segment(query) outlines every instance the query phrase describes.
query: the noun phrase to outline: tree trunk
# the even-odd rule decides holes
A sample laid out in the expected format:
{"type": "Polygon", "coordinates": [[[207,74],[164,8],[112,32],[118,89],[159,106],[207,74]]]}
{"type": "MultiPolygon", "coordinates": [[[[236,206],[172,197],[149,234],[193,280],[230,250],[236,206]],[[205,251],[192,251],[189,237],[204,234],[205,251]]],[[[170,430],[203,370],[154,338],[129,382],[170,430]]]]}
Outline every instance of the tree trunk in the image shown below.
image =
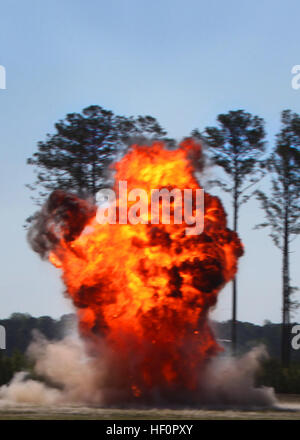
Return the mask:
{"type": "Polygon", "coordinates": [[[288,207],[288,201],[287,199],[285,204],[284,223],[283,251],[282,283],[282,324],[281,347],[281,359],[283,367],[288,367],[290,360],[290,294],[290,290],[289,286],[290,282],[289,277],[289,229],[288,214],[289,216],[288,207]]]}
{"type": "Polygon", "coordinates": [[[232,325],[231,332],[232,348],[232,352],[234,356],[236,354],[237,346],[237,317],[236,319],[237,313],[236,314],[237,308],[237,281],[235,277],[232,283],[232,325]]]}
{"type": "Polygon", "coordinates": [[[92,195],[95,201],[96,191],[97,193],[96,188],[96,165],[95,160],[94,158],[92,165],[92,186],[91,191],[92,189],[92,195]]]}
{"type": "MultiPolygon", "coordinates": [[[[231,331],[232,351],[233,355],[235,355],[237,350],[237,278],[235,277],[232,283],[232,318],[231,331]]],[[[237,232],[238,220],[238,199],[237,190],[236,186],[234,191],[233,208],[233,214],[234,218],[233,223],[233,228],[235,232],[237,232]]]]}

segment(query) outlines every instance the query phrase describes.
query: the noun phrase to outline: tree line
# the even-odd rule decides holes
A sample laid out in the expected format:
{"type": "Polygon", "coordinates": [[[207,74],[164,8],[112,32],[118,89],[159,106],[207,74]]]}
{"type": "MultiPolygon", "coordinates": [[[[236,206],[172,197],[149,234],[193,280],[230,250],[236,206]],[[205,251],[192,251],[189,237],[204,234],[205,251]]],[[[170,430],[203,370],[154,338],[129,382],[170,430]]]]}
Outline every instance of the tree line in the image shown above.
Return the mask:
{"type": "MultiPolygon", "coordinates": [[[[291,285],[290,272],[291,242],[300,232],[300,115],[285,109],[281,115],[281,126],[273,145],[267,146],[264,120],[243,110],[235,110],[217,116],[215,126],[193,129],[191,136],[207,144],[207,154],[214,165],[223,171],[224,179],[220,178],[211,181],[210,184],[217,186],[230,195],[232,203],[233,223],[232,228],[237,231],[242,206],[253,196],[258,199],[265,214],[266,221],[256,227],[260,228],[268,227],[270,236],[282,254],[282,315],[281,360],[286,367],[290,360],[290,327],[291,313],[298,303],[292,298],[297,288],[291,285]],[[270,180],[271,188],[266,192],[259,190],[256,185],[267,175],[270,180]]],[[[37,150],[26,162],[34,167],[36,182],[27,186],[33,191],[35,203],[40,204],[53,189],[64,189],[77,194],[82,197],[94,196],[98,190],[110,184],[109,166],[119,155],[124,154],[130,144],[156,140],[163,140],[170,147],[175,147],[176,141],[167,136],[167,132],[153,116],[126,117],[117,115],[97,105],[86,107],[81,113],[71,113],[55,124],[55,133],[47,135],[45,140],[38,143],[37,150]]],[[[237,278],[232,282],[232,306],[231,337],[233,353],[237,348],[237,278]]],[[[34,215],[26,221],[32,222],[34,215]]]]}
{"type": "MultiPolygon", "coordinates": [[[[64,315],[59,319],[54,319],[48,316],[37,317],[33,317],[27,314],[15,313],[7,319],[0,320],[0,325],[3,325],[7,331],[7,350],[0,350],[0,386],[9,383],[16,372],[23,371],[27,371],[32,379],[38,378],[35,375],[32,361],[26,354],[27,349],[32,340],[32,330],[41,332],[49,341],[60,340],[64,337],[66,329],[76,325],[76,316],[72,314],[64,315]]],[[[277,392],[300,393],[300,351],[293,350],[290,369],[282,368],[280,364],[280,343],[281,325],[268,322],[261,326],[250,323],[237,321],[237,328],[239,336],[237,343],[237,349],[240,354],[244,354],[254,347],[260,344],[264,344],[270,356],[271,357],[263,362],[257,376],[257,385],[273,386],[277,392]]],[[[219,342],[226,349],[228,345],[227,341],[231,334],[231,321],[225,322],[212,322],[212,326],[219,342]]]]}

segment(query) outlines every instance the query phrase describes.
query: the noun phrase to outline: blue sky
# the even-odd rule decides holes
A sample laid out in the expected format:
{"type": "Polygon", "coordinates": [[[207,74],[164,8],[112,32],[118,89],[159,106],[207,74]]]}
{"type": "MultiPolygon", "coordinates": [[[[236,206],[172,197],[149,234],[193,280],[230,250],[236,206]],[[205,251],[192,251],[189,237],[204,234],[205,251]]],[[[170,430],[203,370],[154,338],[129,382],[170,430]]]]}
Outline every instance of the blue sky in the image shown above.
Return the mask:
{"type": "MultiPolygon", "coordinates": [[[[0,5],[0,64],[6,68],[7,90],[0,90],[0,141],[1,149],[0,196],[1,210],[0,225],[2,234],[0,260],[0,318],[5,317],[16,311],[29,313],[35,316],[49,314],[56,317],[71,310],[71,306],[64,297],[58,271],[39,259],[29,248],[22,226],[24,219],[35,210],[29,192],[23,185],[33,181],[32,171],[25,161],[35,151],[37,141],[44,139],[47,132],[53,132],[53,124],[69,112],[76,112],[91,104],[97,104],[123,115],[151,114],[156,117],[172,136],[180,138],[189,134],[192,129],[214,124],[217,114],[241,108],[265,118],[270,146],[279,127],[280,110],[288,108],[300,113],[300,91],[291,88],[291,67],[300,63],[299,38],[300,1],[233,1],[155,0],[151,2],[131,0],[65,0],[21,1],[11,0],[0,5]]],[[[238,313],[238,319],[260,323],[266,318],[279,323],[281,315],[281,256],[265,232],[253,231],[253,226],[264,218],[255,200],[251,201],[241,212],[240,234],[246,246],[246,253],[240,263],[238,313]]],[[[230,318],[230,288],[224,288],[214,316],[221,320],[230,318]]],[[[299,239],[293,246],[291,274],[294,286],[299,284],[299,239]]],[[[226,208],[230,210],[229,200],[223,197],[226,208]]]]}

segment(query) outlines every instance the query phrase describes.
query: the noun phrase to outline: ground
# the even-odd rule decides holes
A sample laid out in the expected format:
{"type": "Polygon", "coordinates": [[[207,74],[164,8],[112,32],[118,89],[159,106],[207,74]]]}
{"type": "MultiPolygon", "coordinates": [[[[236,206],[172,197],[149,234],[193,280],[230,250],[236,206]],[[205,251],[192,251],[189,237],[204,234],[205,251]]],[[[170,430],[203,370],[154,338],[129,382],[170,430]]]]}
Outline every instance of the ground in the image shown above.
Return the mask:
{"type": "Polygon", "coordinates": [[[164,409],[137,410],[129,409],[124,410],[120,409],[108,409],[78,406],[46,407],[17,405],[11,406],[4,405],[0,407],[0,420],[53,420],[57,419],[70,420],[151,420],[159,419],[164,420],[228,420],[240,419],[253,420],[273,420],[278,419],[293,420],[300,420],[300,395],[280,395],[278,398],[279,404],[277,408],[264,410],[238,410],[228,409],[224,410],[202,409],[188,409],[184,410],[164,409]]]}

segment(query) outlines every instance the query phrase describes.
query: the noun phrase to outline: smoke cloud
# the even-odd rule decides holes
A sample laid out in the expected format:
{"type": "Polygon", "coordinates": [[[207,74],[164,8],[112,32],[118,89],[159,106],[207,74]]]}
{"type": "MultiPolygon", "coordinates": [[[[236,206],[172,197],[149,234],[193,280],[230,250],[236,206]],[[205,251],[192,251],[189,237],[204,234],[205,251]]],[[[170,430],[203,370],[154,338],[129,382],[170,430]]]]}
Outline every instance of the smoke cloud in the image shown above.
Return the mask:
{"type": "MultiPolygon", "coordinates": [[[[0,387],[0,406],[14,404],[28,404],[50,406],[56,405],[77,404],[83,405],[147,407],[143,399],[137,398],[135,403],[126,402],[126,391],[122,379],[124,375],[121,364],[116,363],[103,340],[101,354],[91,356],[87,354],[84,342],[76,335],[66,336],[63,340],[54,342],[46,340],[41,334],[35,334],[34,339],[28,350],[28,356],[35,362],[34,371],[39,379],[31,379],[26,372],[17,373],[9,384],[0,387]]],[[[166,403],[165,396],[160,395],[158,390],[154,390],[156,407],[183,408],[259,408],[276,406],[276,399],[272,388],[255,388],[254,379],[261,360],[266,354],[263,347],[257,347],[242,357],[236,358],[225,356],[213,359],[208,363],[204,373],[202,385],[195,400],[195,392],[191,396],[188,391],[183,391],[183,395],[175,399],[172,405],[172,398],[166,403]]]]}
{"type": "Polygon", "coordinates": [[[276,405],[276,398],[273,388],[263,387],[259,388],[255,387],[255,376],[260,367],[262,359],[269,357],[264,346],[259,346],[254,348],[243,356],[235,358],[231,357],[224,357],[212,359],[205,373],[206,379],[203,383],[203,401],[209,405],[220,406],[235,406],[248,408],[251,407],[270,407],[276,405]]]}

